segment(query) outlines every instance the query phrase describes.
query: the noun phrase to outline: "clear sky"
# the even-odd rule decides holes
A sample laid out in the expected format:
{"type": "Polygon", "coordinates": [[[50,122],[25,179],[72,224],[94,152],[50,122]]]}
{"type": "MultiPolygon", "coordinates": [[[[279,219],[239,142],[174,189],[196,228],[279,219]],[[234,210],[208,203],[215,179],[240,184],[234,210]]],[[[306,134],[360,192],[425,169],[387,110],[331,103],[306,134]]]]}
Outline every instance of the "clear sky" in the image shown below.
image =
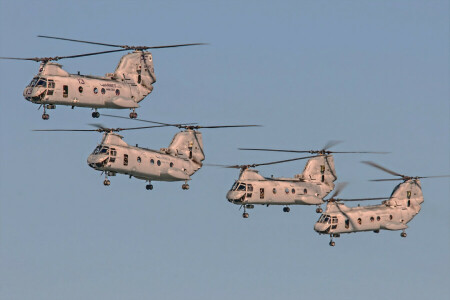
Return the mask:
{"type": "MultiPolygon", "coordinates": [[[[263,128],[202,130],[207,163],[255,163],[295,157],[284,153],[255,153],[239,151],[238,147],[317,149],[330,140],[344,140],[335,151],[390,151],[389,155],[335,155],[339,180],[350,183],[340,196],[349,198],[389,196],[396,182],[371,183],[367,180],[390,176],[359,162],[370,159],[401,174],[425,176],[450,173],[449,1],[13,1],[0,1],[0,56],[25,57],[67,55],[107,50],[111,48],[36,38],[40,34],[118,44],[159,45],[179,43],[206,42],[211,45],[153,51],[157,83],[138,111],[141,118],[165,122],[197,122],[201,124],[263,124],[263,128]]],[[[113,176],[111,186],[103,187],[101,174],[88,167],[85,161],[102,137],[96,133],[34,133],[32,129],[89,128],[89,123],[100,122],[109,127],[138,126],[138,122],[103,118],[92,120],[90,109],[61,107],[50,112],[50,121],[41,120],[42,111],[22,98],[23,89],[37,72],[38,63],[23,61],[0,61],[0,150],[0,298],[5,299],[308,299],[435,299],[449,296],[450,262],[450,179],[422,180],[425,201],[421,212],[409,225],[407,239],[400,238],[400,232],[362,233],[341,236],[333,248],[328,246],[329,239],[314,232],[315,207],[295,206],[288,215],[279,207],[256,207],[244,221],[238,208],[225,200],[226,193],[238,175],[237,170],[205,167],[193,176],[190,191],[183,191],[180,183],[154,183],[154,191],[145,191],[145,182],[123,176],[113,176]]],[[[60,61],[68,72],[99,75],[114,71],[122,53],[60,61]]],[[[167,146],[177,130],[167,128],[124,133],[125,141],[156,149],[167,146]]],[[[304,161],[258,168],[263,175],[290,176],[303,171],[304,161]]],[[[128,116],[128,110],[107,112],[128,116]]]]}

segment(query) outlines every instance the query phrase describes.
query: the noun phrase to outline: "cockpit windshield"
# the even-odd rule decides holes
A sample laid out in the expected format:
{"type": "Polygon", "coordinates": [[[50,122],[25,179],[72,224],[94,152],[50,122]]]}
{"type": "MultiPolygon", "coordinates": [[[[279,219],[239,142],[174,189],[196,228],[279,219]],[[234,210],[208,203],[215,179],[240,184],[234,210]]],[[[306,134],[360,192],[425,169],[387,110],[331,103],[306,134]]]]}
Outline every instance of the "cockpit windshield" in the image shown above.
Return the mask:
{"type": "Polygon", "coordinates": [[[331,224],[331,219],[330,215],[328,215],[322,214],[318,221],[317,221],[318,223],[331,224]]]}
{"type": "Polygon", "coordinates": [[[236,181],[234,185],[232,186],[231,191],[246,191],[247,189],[246,185],[247,184],[243,183],[236,181]]]}
{"type": "Polygon", "coordinates": [[[109,147],[105,146],[98,145],[100,146],[97,146],[93,153],[94,154],[105,154],[109,155],[109,147]]]}
{"type": "Polygon", "coordinates": [[[29,87],[39,87],[37,86],[47,87],[47,80],[44,78],[34,77],[31,82],[30,81],[29,87]]]}

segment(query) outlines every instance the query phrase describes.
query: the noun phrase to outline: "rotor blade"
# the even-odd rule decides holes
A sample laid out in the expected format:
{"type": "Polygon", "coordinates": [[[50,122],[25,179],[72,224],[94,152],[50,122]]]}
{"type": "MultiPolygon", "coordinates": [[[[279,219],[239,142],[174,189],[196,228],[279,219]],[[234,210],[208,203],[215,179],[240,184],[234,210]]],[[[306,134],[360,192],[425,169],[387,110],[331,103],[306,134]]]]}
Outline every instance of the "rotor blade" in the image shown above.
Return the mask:
{"type": "Polygon", "coordinates": [[[107,46],[112,47],[117,47],[122,48],[126,50],[134,50],[132,49],[141,50],[151,49],[170,48],[188,46],[202,45],[206,45],[206,43],[199,43],[177,44],[173,45],[151,46],[137,46],[121,45],[111,44],[96,42],[87,41],[72,39],[56,37],[48,36],[38,35],[38,37],[45,38],[62,40],[76,42],[90,44],[107,46]]]}
{"type": "Polygon", "coordinates": [[[323,151],[327,154],[336,153],[342,154],[349,153],[357,153],[376,154],[386,154],[390,152],[384,152],[364,151],[333,151],[315,150],[290,150],[274,149],[270,149],[250,148],[239,148],[239,150],[263,151],[281,152],[294,153],[320,153],[323,151]]]}
{"type": "Polygon", "coordinates": [[[331,199],[332,199],[338,195],[339,195],[342,190],[348,185],[348,182],[342,182],[338,184],[337,185],[337,186],[334,192],[331,197],[331,199]]]}
{"type": "MultiPolygon", "coordinates": [[[[167,126],[172,126],[177,127],[187,125],[194,125],[198,123],[190,123],[174,124],[158,122],[154,121],[139,119],[135,118],[137,119],[131,119],[133,120],[150,123],[155,124],[159,124],[167,126]]],[[[124,119],[131,120],[129,117],[117,116],[118,115],[103,114],[102,112],[102,116],[118,118],[124,119]]]]}
{"type": "Polygon", "coordinates": [[[388,181],[396,181],[403,180],[403,178],[395,178],[393,179],[378,179],[368,180],[371,181],[375,182],[388,181]]]}
{"type": "Polygon", "coordinates": [[[189,128],[191,127],[194,129],[208,129],[225,128],[230,128],[247,127],[262,127],[262,125],[225,125],[209,126],[205,126],[198,125],[194,126],[185,126],[189,128]]]}
{"type": "Polygon", "coordinates": [[[387,200],[390,198],[388,197],[377,197],[375,198],[358,198],[344,199],[338,198],[334,200],[338,201],[364,201],[381,200],[387,200]]]}
{"type": "Polygon", "coordinates": [[[69,131],[82,132],[95,132],[99,130],[97,129],[34,129],[31,131],[48,132],[52,132],[50,131],[59,132],[65,132],[69,131]]]}
{"type": "Polygon", "coordinates": [[[106,43],[93,42],[80,40],[71,39],[65,38],[48,36],[42,35],[41,35],[36,36],[42,38],[55,39],[69,41],[83,43],[99,45],[114,47],[123,47],[123,45],[106,44],[106,43]]]}
{"type": "Polygon", "coordinates": [[[81,54],[66,56],[45,57],[25,58],[5,57],[0,57],[0,59],[24,60],[28,60],[38,62],[40,62],[57,61],[62,59],[73,58],[88,56],[103,54],[118,52],[122,51],[126,51],[126,49],[119,49],[117,50],[113,50],[97,52],[81,54]]]}
{"type": "Polygon", "coordinates": [[[398,173],[381,166],[373,162],[369,161],[362,161],[362,163],[366,164],[379,169],[388,173],[395,176],[406,177],[403,175],[398,173]]]}
{"type": "Polygon", "coordinates": [[[267,165],[277,164],[287,162],[299,160],[313,158],[318,156],[306,156],[308,157],[303,157],[291,159],[277,161],[265,163],[255,164],[249,165],[252,167],[262,166],[267,165]]]}
{"type": "Polygon", "coordinates": [[[317,157],[315,156],[310,156],[306,157],[303,157],[285,160],[271,162],[265,163],[254,164],[238,165],[232,165],[212,164],[204,164],[210,166],[215,166],[227,168],[233,168],[240,169],[245,168],[256,167],[260,166],[269,165],[287,162],[305,159],[317,157]]]}
{"type": "Polygon", "coordinates": [[[119,128],[106,128],[99,124],[89,124],[91,125],[98,128],[99,129],[35,129],[31,131],[52,132],[66,132],[70,131],[79,132],[118,132],[128,130],[134,130],[145,129],[161,127],[167,127],[164,125],[147,126],[141,127],[119,128]]]}
{"type": "Polygon", "coordinates": [[[441,178],[450,177],[450,175],[439,175],[435,176],[430,176],[416,177],[421,179],[424,178],[441,178]]]}
{"type": "Polygon", "coordinates": [[[330,140],[332,141],[328,141],[326,145],[323,148],[323,150],[326,150],[334,146],[343,142],[344,141],[336,140],[330,140]]]}

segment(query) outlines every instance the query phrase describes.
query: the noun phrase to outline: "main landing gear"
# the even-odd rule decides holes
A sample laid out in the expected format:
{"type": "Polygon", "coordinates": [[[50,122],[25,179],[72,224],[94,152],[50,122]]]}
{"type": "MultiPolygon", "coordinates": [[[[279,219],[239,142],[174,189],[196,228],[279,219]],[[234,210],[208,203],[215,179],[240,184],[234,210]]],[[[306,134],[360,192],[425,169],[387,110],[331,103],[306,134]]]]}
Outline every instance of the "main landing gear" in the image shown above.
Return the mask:
{"type": "Polygon", "coordinates": [[[100,114],[97,110],[96,108],[95,110],[92,114],[92,117],[95,118],[99,118],[100,116],[100,114]]]}
{"type": "Polygon", "coordinates": [[[146,189],[148,190],[152,190],[153,188],[153,186],[149,180],[149,184],[146,185],[146,189]]]}
{"type": "Polygon", "coordinates": [[[330,240],[329,244],[332,248],[333,247],[335,246],[335,242],[333,241],[333,237],[339,238],[340,236],[340,234],[330,234],[330,240]]]}
{"type": "Polygon", "coordinates": [[[44,120],[48,120],[49,118],[49,114],[46,113],[46,109],[55,109],[56,107],[56,106],[52,104],[47,104],[49,105],[43,105],[44,113],[43,111],[42,118],[44,120]]]}
{"type": "Polygon", "coordinates": [[[105,186],[109,186],[111,183],[109,179],[108,178],[108,172],[105,172],[105,179],[103,183],[105,186]]]}
{"type": "Polygon", "coordinates": [[[253,209],[254,207],[254,205],[248,204],[247,205],[243,205],[244,211],[242,216],[244,217],[242,218],[249,218],[249,213],[246,212],[246,209],[253,209]]]}
{"type": "Polygon", "coordinates": [[[133,110],[129,115],[130,118],[132,119],[136,119],[138,115],[137,114],[135,111],[135,109],[133,109],[133,110]]]}
{"type": "Polygon", "coordinates": [[[186,183],[182,185],[182,189],[185,190],[189,190],[189,184],[186,183]]]}
{"type": "Polygon", "coordinates": [[[283,207],[283,212],[287,212],[286,213],[290,212],[290,208],[286,206],[287,207],[283,207]]]}
{"type": "Polygon", "coordinates": [[[407,236],[406,232],[403,230],[403,231],[400,235],[402,236],[400,237],[406,238],[407,236]]]}

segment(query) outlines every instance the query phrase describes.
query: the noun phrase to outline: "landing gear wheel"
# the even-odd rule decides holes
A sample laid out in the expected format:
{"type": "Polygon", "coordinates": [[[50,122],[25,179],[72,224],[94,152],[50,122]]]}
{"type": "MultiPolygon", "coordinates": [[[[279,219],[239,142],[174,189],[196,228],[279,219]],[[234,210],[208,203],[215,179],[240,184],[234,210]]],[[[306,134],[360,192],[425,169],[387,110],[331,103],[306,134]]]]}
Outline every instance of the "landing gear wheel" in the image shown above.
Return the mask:
{"type": "Polygon", "coordinates": [[[183,190],[189,190],[189,185],[187,184],[183,184],[182,187],[183,190]]]}
{"type": "Polygon", "coordinates": [[[405,238],[407,236],[406,232],[402,232],[401,235],[401,237],[405,238]]]}
{"type": "Polygon", "coordinates": [[[105,179],[103,183],[105,186],[109,186],[110,184],[110,180],[106,179],[105,179]]]}
{"type": "Polygon", "coordinates": [[[335,242],[334,241],[330,241],[329,245],[333,247],[335,246],[335,242]]]}
{"type": "Polygon", "coordinates": [[[287,212],[285,213],[290,212],[290,208],[288,207],[284,207],[283,210],[283,212],[287,212]]]}
{"type": "Polygon", "coordinates": [[[137,113],[135,112],[131,112],[129,115],[130,118],[132,119],[136,119],[137,117],[137,113]]]}
{"type": "Polygon", "coordinates": [[[242,216],[244,217],[242,218],[249,218],[249,214],[245,212],[244,212],[242,216]]]}
{"type": "Polygon", "coordinates": [[[147,191],[148,190],[152,190],[153,189],[153,185],[149,184],[147,185],[146,186],[147,191]]]}
{"type": "Polygon", "coordinates": [[[92,117],[95,118],[99,118],[100,117],[100,113],[96,111],[92,113],[92,117]]]}
{"type": "Polygon", "coordinates": [[[49,115],[45,113],[42,115],[42,119],[44,120],[48,120],[49,119],[49,115]]]}
{"type": "Polygon", "coordinates": [[[317,208],[316,209],[316,213],[322,213],[323,211],[324,210],[320,207],[319,207],[317,208]]]}

